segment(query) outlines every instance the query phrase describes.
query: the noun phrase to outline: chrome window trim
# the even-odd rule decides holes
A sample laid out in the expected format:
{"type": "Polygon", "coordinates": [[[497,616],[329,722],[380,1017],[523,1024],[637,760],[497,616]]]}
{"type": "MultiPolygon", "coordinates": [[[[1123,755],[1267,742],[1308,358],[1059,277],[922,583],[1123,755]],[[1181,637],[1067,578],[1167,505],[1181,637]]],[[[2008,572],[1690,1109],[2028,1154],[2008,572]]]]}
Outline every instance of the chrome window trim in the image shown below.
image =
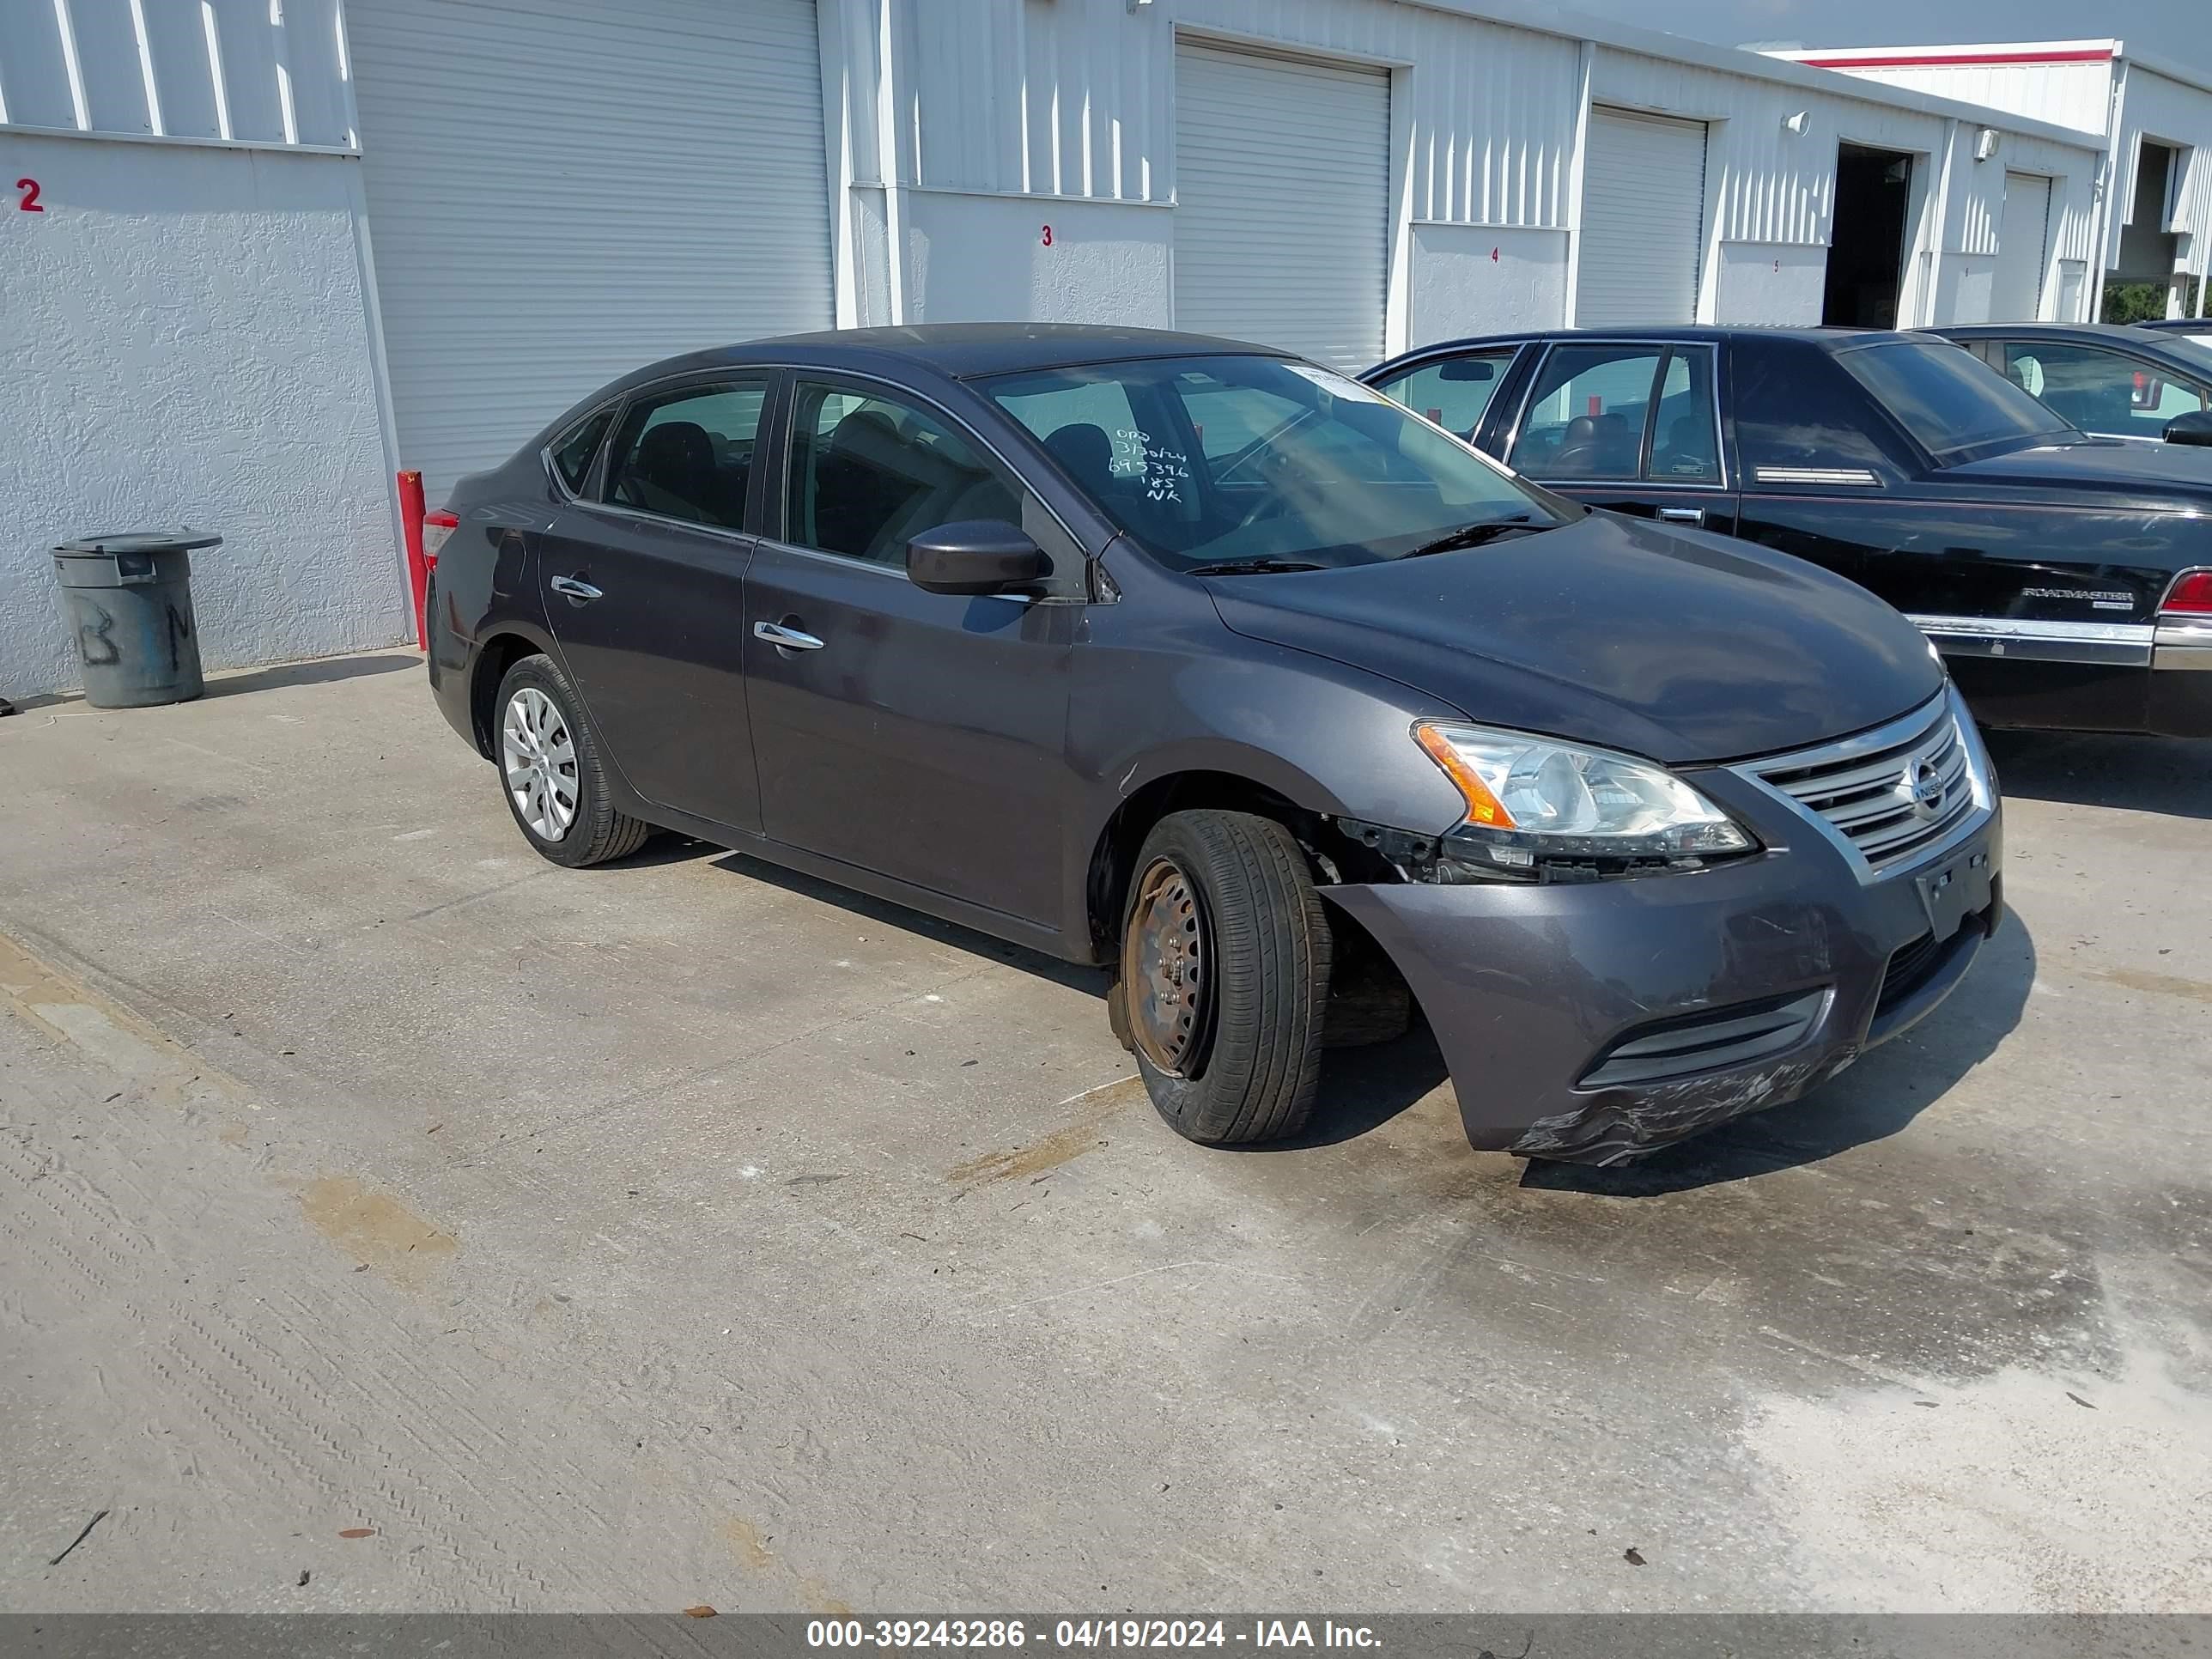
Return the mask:
{"type": "Polygon", "coordinates": [[[1943,652],[1954,655],[2148,667],[2153,660],[2155,630],[2152,624],[1911,614],[1907,617],[1943,652]]]}
{"type": "MultiPolygon", "coordinates": [[[[1500,464],[1548,489],[1562,492],[1573,486],[1637,488],[1647,485],[1679,489],[1726,493],[1731,489],[1727,433],[1723,422],[1720,396],[1719,342],[1672,338],[1626,338],[1595,335],[1535,340],[1540,353],[1505,437],[1500,464]],[[1662,358],[1673,350],[1702,350],[1711,355],[1710,380],[1720,475],[1718,482],[1666,483],[1642,478],[1548,480],[1517,471],[1511,459],[1551,355],[1564,347],[1651,347],[1662,358]]],[[[1659,382],[1659,367],[1655,365],[1653,388],[1656,393],[1659,382]]],[[[1643,460],[1639,437],[1639,465],[1643,460]]]]}
{"type": "Polygon", "coordinates": [[[694,520],[687,520],[610,501],[578,499],[574,504],[590,512],[604,514],[657,526],[708,535],[720,539],[751,544],[764,539],[752,532],[694,520]]]}
{"type": "Polygon", "coordinates": [[[1943,690],[1906,715],[1850,738],[1737,763],[1726,769],[1788,808],[1823,837],[1847,861],[1863,886],[1902,877],[1914,869],[1948,855],[1984,830],[1996,816],[1997,801],[1992,767],[1973,719],[1955,687],[1947,683],[1943,690]],[[1902,859],[1877,868],[1842,830],[1768,778],[1771,774],[1838,766],[1858,757],[1898,746],[1933,729],[1944,712],[1949,714],[1958,742],[1966,750],[1965,776],[1973,793],[1973,805],[1965,817],[1937,842],[1916,849],[1902,859]]]}
{"type": "Polygon", "coordinates": [[[1784,467],[1757,467],[1753,470],[1753,481],[1762,484],[1806,485],[1881,489],[1883,482],[1871,469],[1857,468],[1784,467]]]}

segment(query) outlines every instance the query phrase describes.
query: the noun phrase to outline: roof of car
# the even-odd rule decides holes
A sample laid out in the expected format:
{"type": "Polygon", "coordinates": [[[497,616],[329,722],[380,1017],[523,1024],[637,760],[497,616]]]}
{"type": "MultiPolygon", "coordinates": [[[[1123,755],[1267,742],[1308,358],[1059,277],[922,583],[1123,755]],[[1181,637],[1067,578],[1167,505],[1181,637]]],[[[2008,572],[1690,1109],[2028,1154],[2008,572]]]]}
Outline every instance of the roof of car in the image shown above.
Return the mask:
{"type": "Polygon", "coordinates": [[[1292,355],[1250,343],[1169,331],[1082,325],[1026,323],[918,325],[824,331],[766,337],[696,354],[696,366],[802,361],[822,367],[860,369],[921,366],[949,377],[962,378],[1074,364],[1170,356],[1218,355],[1292,355]]]}
{"type": "Polygon", "coordinates": [[[2187,368],[2202,375],[2207,350],[2185,335],[2123,325],[2029,322],[2026,323],[1948,325],[1931,331],[1954,341],[1984,339],[2038,339],[2048,342],[2116,346],[2147,358],[2187,368]]]}
{"type": "Polygon", "coordinates": [[[1911,339],[1912,336],[1895,331],[1825,327],[1783,327],[1747,325],[1675,325],[1613,328],[1540,329],[1434,342],[1397,355],[1378,368],[1429,356],[1493,346],[1510,346],[1540,341],[1632,342],[1646,340],[1709,343],[1745,338],[1800,342],[1826,350],[1911,339]]]}
{"type": "Polygon", "coordinates": [[[2030,321],[1936,325],[1929,331],[1953,338],[2008,337],[2031,335],[2059,339],[2071,338],[2084,341],[2125,341],[2132,344],[2157,343],[2157,335],[2125,325],[2030,321]]]}

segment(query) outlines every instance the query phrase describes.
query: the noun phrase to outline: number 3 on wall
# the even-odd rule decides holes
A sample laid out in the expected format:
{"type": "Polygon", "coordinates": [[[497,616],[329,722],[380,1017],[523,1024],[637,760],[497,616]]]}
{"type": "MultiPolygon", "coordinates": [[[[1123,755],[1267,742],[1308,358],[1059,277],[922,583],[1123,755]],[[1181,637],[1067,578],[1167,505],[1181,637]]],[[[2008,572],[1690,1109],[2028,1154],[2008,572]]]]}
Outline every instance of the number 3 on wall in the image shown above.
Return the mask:
{"type": "Polygon", "coordinates": [[[1052,227],[1048,223],[1042,227],[1041,246],[1050,246],[1054,243],[1052,227]]]}
{"type": "Polygon", "coordinates": [[[39,200],[40,186],[36,180],[27,178],[16,180],[16,187],[21,193],[19,210],[25,212],[43,212],[46,210],[39,200]]]}

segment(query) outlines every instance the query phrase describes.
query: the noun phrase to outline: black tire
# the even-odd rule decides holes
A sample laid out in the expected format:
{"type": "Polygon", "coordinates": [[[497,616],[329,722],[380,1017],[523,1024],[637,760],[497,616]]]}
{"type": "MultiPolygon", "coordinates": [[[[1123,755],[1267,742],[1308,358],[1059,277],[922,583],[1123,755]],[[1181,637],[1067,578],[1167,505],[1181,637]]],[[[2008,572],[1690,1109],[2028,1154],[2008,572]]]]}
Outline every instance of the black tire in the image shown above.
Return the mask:
{"type": "Polygon", "coordinates": [[[600,744],[566,674],[550,657],[538,653],[519,659],[507,671],[500,685],[494,715],[493,738],[495,765],[500,769],[501,793],[517,824],[534,849],[551,862],[576,869],[633,854],[654,832],[654,826],[617,810],[612,804],[600,744]],[[551,704],[574,761],[558,770],[573,785],[574,804],[571,820],[550,834],[532,823],[515,789],[508,785],[507,734],[508,718],[520,694],[534,692],[551,704]]]}
{"type": "Polygon", "coordinates": [[[1302,1129],[1316,1097],[1334,947],[1328,920],[1297,843],[1284,825],[1239,811],[1194,811],[1170,814],[1151,830],[1136,860],[1123,923],[1116,1036],[1126,1033],[1154,1106],[1181,1135],[1205,1145],[1237,1145],[1281,1139],[1302,1129]],[[1196,942],[1196,990],[1151,972],[1143,946],[1158,938],[1161,894],[1184,897],[1182,925],[1196,942]],[[1163,1043],[1161,1031],[1182,1034],[1163,1043]]]}

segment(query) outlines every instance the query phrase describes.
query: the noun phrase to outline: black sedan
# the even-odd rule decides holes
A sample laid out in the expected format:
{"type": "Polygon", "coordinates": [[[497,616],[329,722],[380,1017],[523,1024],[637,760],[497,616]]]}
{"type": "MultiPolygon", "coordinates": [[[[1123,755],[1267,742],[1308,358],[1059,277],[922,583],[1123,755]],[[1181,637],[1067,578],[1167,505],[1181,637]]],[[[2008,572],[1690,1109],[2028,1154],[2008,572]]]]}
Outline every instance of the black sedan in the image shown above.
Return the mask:
{"type": "Polygon", "coordinates": [[[1413,997],[1437,1035],[1474,1145],[1610,1161],[1802,1093],[1940,1004],[2002,915],[1998,802],[1977,732],[1931,649],[1897,613],[1838,577],[1775,553],[1589,510],[1534,488],[1355,380],[1261,348],[1175,335],[1061,327],[939,327],[776,339],[655,364],[597,392],[447,503],[432,589],[431,688],[447,720],[491,763],[520,833],[547,859],[576,867],[623,855],[663,825],[1112,973],[1108,1012],[1164,1116],[1192,1139],[1224,1144],[1290,1134],[1311,1109],[1323,1041],[1413,997]]]}
{"type": "MultiPolygon", "coordinates": [[[[2092,435],[2146,443],[2172,442],[2202,447],[2212,442],[2212,353],[2185,337],[2131,326],[2026,323],[1954,326],[1929,331],[1959,344],[2034,396],[2066,423],[2092,435]]],[[[2179,464],[2197,472],[2197,456],[2179,464]]]]}
{"type": "Polygon", "coordinates": [[[1465,340],[1429,347],[1378,366],[1362,378],[1551,489],[1617,512],[1714,531],[1803,557],[1860,583],[1909,615],[1940,648],[1989,724],[2212,736],[2212,450],[2089,438],[1972,354],[1923,334],[1688,327],[1607,335],[1562,333],[1465,340]]]}

